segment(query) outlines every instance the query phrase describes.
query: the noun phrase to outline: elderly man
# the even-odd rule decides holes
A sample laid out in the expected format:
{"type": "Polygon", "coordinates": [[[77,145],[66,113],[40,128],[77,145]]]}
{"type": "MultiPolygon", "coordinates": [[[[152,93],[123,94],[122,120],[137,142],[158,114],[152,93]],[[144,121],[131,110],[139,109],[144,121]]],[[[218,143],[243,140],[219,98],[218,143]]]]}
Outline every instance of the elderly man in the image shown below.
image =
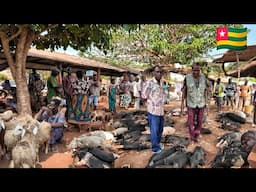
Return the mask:
{"type": "Polygon", "coordinates": [[[165,93],[163,87],[163,83],[161,80],[163,71],[162,70],[160,66],[155,66],[153,72],[153,78],[147,81],[145,86],[143,89],[142,94],[142,98],[147,100],[148,122],[149,120],[150,133],[151,137],[152,149],[153,153],[160,153],[164,146],[160,144],[161,139],[163,131],[164,123],[164,109],[165,93]]]}
{"type": "Polygon", "coordinates": [[[191,141],[198,142],[198,140],[201,130],[203,121],[203,117],[205,108],[208,105],[206,104],[207,98],[207,81],[204,75],[200,73],[200,67],[199,63],[194,63],[192,66],[192,73],[186,75],[185,77],[183,86],[182,91],[181,110],[181,114],[183,114],[185,100],[188,111],[188,125],[190,137],[191,141]]]}

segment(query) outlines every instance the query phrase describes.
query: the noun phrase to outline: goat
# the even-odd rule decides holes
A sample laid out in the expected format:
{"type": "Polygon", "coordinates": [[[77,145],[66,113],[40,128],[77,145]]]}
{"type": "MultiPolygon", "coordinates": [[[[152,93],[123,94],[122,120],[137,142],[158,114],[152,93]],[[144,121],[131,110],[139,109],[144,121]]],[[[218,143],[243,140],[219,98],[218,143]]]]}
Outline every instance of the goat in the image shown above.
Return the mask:
{"type": "Polygon", "coordinates": [[[39,145],[39,146],[43,146],[45,151],[45,154],[47,154],[49,149],[50,140],[50,136],[52,127],[50,123],[44,121],[42,122],[41,122],[38,130],[37,137],[37,141],[39,145]]]}
{"type": "Polygon", "coordinates": [[[12,160],[10,163],[9,167],[12,168],[35,168],[38,156],[38,145],[36,140],[36,136],[38,131],[38,127],[30,126],[32,127],[30,127],[26,129],[23,126],[23,131],[22,138],[16,145],[12,150],[12,160]]]}

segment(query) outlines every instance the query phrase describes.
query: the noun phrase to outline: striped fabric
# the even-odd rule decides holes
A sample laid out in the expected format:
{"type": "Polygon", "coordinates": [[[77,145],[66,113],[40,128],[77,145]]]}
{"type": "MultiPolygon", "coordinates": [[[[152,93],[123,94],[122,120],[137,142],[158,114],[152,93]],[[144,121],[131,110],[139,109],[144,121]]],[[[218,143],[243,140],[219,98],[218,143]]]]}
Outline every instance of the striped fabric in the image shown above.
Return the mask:
{"type": "Polygon", "coordinates": [[[216,31],[216,35],[217,49],[224,49],[239,50],[243,50],[247,48],[247,28],[234,28],[222,27],[218,27],[216,31]]]}

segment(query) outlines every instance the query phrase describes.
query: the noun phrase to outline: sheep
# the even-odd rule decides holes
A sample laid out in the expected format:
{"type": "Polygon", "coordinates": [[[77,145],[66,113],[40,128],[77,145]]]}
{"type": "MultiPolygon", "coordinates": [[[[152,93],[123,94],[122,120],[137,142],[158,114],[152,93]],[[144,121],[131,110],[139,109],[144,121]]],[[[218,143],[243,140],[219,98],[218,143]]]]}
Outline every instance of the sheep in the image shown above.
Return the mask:
{"type": "Polygon", "coordinates": [[[1,160],[6,153],[6,147],[4,141],[5,130],[6,128],[5,122],[10,120],[11,118],[12,120],[13,115],[14,115],[12,111],[10,110],[6,111],[4,113],[0,113],[0,146],[2,150],[1,151],[0,158],[1,160]]]}
{"type": "Polygon", "coordinates": [[[5,146],[7,151],[10,151],[16,144],[21,138],[21,132],[23,125],[27,125],[29,123],[27,122],[32,122],[31,118],[28,116],[24,117],[17,117],[16,119],[12,119],[12,120],[8,122],[4,122],[5,127],[4,142],[5,146]]]}
{"type": "Polygon", "coordinates": [[[22,139],[20,140],[12,150],[12,160],[10,163],[9,167],[12,168],[35,168],[38,156],[38,145],[36,140],[36,136],[38,131],[38,127],[32,126],[30,126],[26,129],[24,125],[23,130],[22,139]]]}
{"type": "Polygon", "coordinates": [[[8,121],[12,119],[15,115],[11,110],[8,110],[2,113],[0,113],[0,118],[5,121],[8,121]]]}
{"type": "Polygon", "coordinates": [[[24,135],[24,131],[22,126],[21,125],[17,125],[12,129],[6,129],[4,137],[4,141],[6,152],[5,150],[6,158],[9,159],[10,159],[9,153],[17,143],[20,139],[21,140],[22,135],[24,135]]]}
{"type": "Polygon", "coordinates": [[[46,155],[48,152],[50,141],[50,136],[52,127],[50,123],[44,121],[42,122],[41,122],[39,127],[37,137],[37,141],[39,145],[40,146],[44,145],[45,153],[46,155]]]}
{"type": "Polygon", "coordinates": [[[18,119],[19,122],[24,125],[32,126],[32,125],[36,127],[40,127],[40,122],[35,119],[30,115],[22,115],[24,116],[20,116],[18,119]]]}
{"type": "Polygon", "coordinates": [[[7,111],[4,113],[0,114],[0,142],[2,150],[3,150],[3,154],[6,154],[6,158],[9,159],[10,159],[10,153],[9,153],[16,144],[21,138],[22,130],[22,128],[24,125],[29,126],[33,125],[38,127],[41,125],[40,124],[37,120],[33,119],[30,115],[20,116],[14,118],[13,119],[14,115],[11,111],[7,111]],[[3,120],[4,118],[4,122],[3,120]]]}
{"type": "Polygon", "coordinates": [[[1,152],[0,157],[0,159],[2,159],[5,153],[5,146],[4,142],[5,128],[4,122],[1,118],[0,121],[0,145],[2,154],[1,152]]]}

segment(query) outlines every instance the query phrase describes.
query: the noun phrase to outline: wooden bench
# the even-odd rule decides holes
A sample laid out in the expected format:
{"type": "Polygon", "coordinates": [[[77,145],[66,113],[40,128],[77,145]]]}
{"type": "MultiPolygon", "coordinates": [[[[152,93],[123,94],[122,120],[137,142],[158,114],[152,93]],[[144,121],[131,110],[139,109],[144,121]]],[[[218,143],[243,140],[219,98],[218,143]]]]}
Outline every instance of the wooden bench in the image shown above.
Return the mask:
{"type": "Polygon", "coordinates": [[[93,129],[102,129],[104,128],[104,124],[101,122],[96,122],[84,121],[68,120],[68,124],[74,125],[78,127],[80,133],[81,131],[85,126],[87,130],[87,131],[91,131],[93,129]]]}

